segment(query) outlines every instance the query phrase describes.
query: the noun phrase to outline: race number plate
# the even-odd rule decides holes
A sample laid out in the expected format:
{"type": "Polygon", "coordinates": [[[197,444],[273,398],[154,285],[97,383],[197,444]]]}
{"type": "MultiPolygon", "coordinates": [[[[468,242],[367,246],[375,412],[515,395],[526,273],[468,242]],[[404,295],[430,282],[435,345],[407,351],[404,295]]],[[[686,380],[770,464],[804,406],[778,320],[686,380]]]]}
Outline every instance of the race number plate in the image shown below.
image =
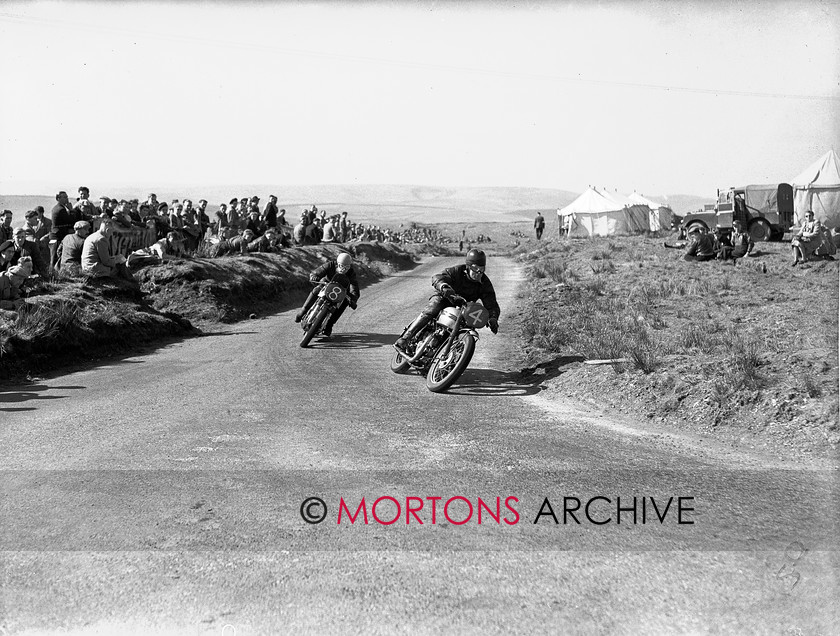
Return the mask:
{"type": "Polygon", "coordinates": [[[478,303],[469,303],[464,307],[463,319],[466,324],[471,327],[477,329],[483,328],[487,323],[489,316],[489,311],[482,305],[478,303]]]}
{"type": "Polygon", "coordinates": [[[332,304],[339,304],[344,300],[346,293],[343,287],[333,282],[328,282],[325,286],[322,292],[322,296],[329,300],[332,304]]]}

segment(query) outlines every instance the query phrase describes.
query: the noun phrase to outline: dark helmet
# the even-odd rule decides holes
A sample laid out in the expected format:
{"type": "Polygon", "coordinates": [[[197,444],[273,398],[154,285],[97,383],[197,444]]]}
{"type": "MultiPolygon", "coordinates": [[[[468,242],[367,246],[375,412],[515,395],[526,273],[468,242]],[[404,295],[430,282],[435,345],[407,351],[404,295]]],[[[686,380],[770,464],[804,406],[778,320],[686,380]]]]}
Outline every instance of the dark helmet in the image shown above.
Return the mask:
{"type": "Polygon", "coordinates": [[[476,249],[472,249],[467,253],[466,260],[466,264],[471,265],[486,266],[486,257],[485,253],[481,250],[476,249]]]}

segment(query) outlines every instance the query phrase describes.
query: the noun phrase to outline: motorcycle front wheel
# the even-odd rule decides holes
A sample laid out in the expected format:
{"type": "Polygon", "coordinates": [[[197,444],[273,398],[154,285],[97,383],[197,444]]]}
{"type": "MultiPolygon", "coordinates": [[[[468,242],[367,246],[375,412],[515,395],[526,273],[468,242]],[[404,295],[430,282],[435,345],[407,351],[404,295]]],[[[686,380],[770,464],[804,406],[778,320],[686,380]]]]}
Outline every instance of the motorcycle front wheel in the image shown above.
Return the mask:
{"type": "Polygon", "coordinates": [[[402,355],[398,352],[394,350],[394,354],[392,357],[390,365],[391,370],[395,373],[400,374],[405,373],[409,369],[410,365],[402,355]]]}
{"type": "Polygon", "coordinates": [[[440,357],[440,353],[446,343],[439,348],[428,370],[426,377],[426,387],[433,392],[444,392],[457,380],[467,367],[474,353],[475,341],[472,335],[467,332],[463,332],[455,339],[445,359],[440,357]]]}
{"type": "Polygon", "coordinates": [[[324,321],[330,313],[328,306],[322,306],[317,312],[314,319],[307,329],[300,343],[300,347],[305,348],[316,334],[319,332],[324,321]]]}

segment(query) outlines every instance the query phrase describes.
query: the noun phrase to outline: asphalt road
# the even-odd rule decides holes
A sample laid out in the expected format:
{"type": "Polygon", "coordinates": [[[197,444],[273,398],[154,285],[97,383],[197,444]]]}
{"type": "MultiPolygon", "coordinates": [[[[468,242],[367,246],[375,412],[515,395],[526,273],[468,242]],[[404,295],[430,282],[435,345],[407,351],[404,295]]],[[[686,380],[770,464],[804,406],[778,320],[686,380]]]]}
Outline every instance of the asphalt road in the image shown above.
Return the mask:
{"type": "Polygon", "coordinates": [[[489,268],[503,311],[499,335],[483,330],[471,368],[447,395],[431,394],[417,374],[395,375],[388,368],[392,342],[429,296],[431,274],[456,261],[436,259],[365,289],[357,312],[347,311],[332,340],[303,350],[293,311],[223,328],[216,333],[20,387],[0,388],[0,456],[3,478],[0,505],[0,633],[186,633],[190,634],[571,632],[576,633],[731,633],[831,634],[840,632],[837,472],[780,466],[704,445],[549,402],[541,396],[540,376],[523,376],[511,361],[517,341],[505,319],[515,312],[520,273],[513,262],[494,257],[489,268]],[[324,506],[300,507],[311,496],[327,504],[323,523],[306,523],[301,514],[321,515],[324,506]]]}

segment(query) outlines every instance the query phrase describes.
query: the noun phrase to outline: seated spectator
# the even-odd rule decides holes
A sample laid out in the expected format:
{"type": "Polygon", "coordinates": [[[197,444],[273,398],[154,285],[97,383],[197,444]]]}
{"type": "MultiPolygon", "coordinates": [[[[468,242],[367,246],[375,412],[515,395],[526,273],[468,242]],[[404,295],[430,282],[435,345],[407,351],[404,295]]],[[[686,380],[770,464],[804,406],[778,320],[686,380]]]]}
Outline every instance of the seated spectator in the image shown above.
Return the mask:
{"type": "Polygon", "coordinates": [[[823,257],[832,260],[832,255],[836,253],[836,247],[828,230],[815,218],[813,210],[808,210],[799,230],[792,240],[791,245],[794,259],[792,265],[806,262],[814,257],[823,257]]]}
{"type": "Polygon", "coordinates": [[[250,229],[254,234],[257,237],[261,236],[264,232],[266,227],[260,217],[259,210],[255,207],[251,207],[248,219],[245,226],[246,229],[250,229]]]}
{"type": "Polygon", "coordinates": [[[85,221],[79,221],[74,224],[74,233],[65,236],[58,249],[59,266],[58,269],[63,272],[77,275],[81,273],[81,262],[83,246],[86,238],[90,233],[90,224],[85,221]]]}
{"type": "Polygon", "coordinates": [[[337,226],[336,218],[330,218],[325,223],[323,230],[323,235],[322,242],[328,243],[331,242],[340,242],[340,238],[337,226]]]}
{"type": "Polygon", "coordinates": [[[713,236],[702,230],[693,230],[689,236],[689,241],[686,247],[686,253],[683,258],[687,261],[704,261],[713,260],[716,256],[717,247],[713,236]]]}
{"type": "Polygon", "coordinates": [[[289,224],[285,217],[286,211],[285,209],[280,209],[277,216],[277,227],[287,226],[289,224]]]}
{"type": "Polygon", "coordinates": [[[27,239],[27,229],[24,227],[17,227],[13,233],[13,239],[15,251],[10,264],[15,266],[22,257],[29,257],[32,261],[35,272],[43,278],[49,277],[49,269],[46,262],[42,259],[40,246],[35,241],[27,239]]]}
{"type": "Polygon", "coordinates": [[[85,239],[83,247],[81,264],[83,273],[95,278],[109,277],[120,278],[132,282],[136,281],[125,265],[126,259],[122,254],[112,255],[111,250],[111,236],[113,232],[113,221],[109,219],[102,219],[99,229],[85,239]]]}
{"type": "Polygon", "coordinates": [[[23,257],[18,265],[13,266],[5,271],[0,272],[0,309],[11,310],[17,310],[24,302],[21,298],[21,288],[26,279],[31,275],[32,269],[32,261],[27,257],[23,257]]]}
{"type": "Polygon", "coordinates": [[[754,248],[754,243],[749,234],[744,231],[742,222],[737,220],[733,222],[733,228],[729,238],[729,245],[721,245],[720,257],[723,261],[732,258],[737,264],[737,259],[752,255],[754,248]]]}
{"type": "Polygon", "coordinates": [[[7,240],[0,243],[0,272],[5,271],[12,266],[11,261],[15,253],[15,246],[13,240],[7,240]]]}
{"type": "Polygon", "coordinates": [[[165,238],[158,241],[148,247],[139,249],[131,253],[127,259],[126,266],[133,270],[136,270],[148,265],[158,264],[170,260],[177,259],[186,257],[184,240],[175,232],[169,232],[165,238]]]}

